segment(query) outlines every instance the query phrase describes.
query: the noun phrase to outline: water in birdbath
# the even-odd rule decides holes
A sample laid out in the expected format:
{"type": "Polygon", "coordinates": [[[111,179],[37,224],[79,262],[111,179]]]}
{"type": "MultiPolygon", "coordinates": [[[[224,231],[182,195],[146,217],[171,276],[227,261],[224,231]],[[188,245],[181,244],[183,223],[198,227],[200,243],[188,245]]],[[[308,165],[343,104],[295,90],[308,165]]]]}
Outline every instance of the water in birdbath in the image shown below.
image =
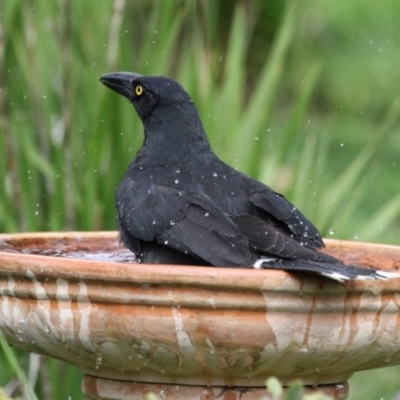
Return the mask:
{"type": "Polygon", "coordinates": [[[0,251],[15,253],[60,257],[101,261],[118,262],[136,262],[134,254],[120,244],[116,238],[98,238],[89,240],[83,236],[80,238],[79,234],[75,237],[64,237],[47,239],[46,237],[23,239],[12,239],[0,241],[0,251]]]}

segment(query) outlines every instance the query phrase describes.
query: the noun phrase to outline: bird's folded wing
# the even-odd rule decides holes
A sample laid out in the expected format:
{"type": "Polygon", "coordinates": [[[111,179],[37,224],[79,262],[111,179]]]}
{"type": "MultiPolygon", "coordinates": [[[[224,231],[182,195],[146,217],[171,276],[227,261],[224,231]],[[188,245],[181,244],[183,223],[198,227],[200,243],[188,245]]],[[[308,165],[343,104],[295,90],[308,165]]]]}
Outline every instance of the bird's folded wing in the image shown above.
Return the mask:
{"type": "Polygon", "coordinates": [[[281,195],[269,189],[253,192],[250,197],[250,201],[257,207],[268,213],[270,215],[276,220],[276,227],[285,233],[292,234],[294,239],[298,242],[308,247],[316,249],[320,249],[324,247],[324,243],[318,231],[312,223],[293,205],[281,195]]]}
{"type": "Polygon", "coordinates": [[[191,193],[160,185],[152,185],[150,189],[144,193],[139,194],[130,204],[127,208],[120,210],[120,223],[129,234],[143,241],[155,241],[182,252],[200,257],[215,266],[250,266],[255,262],[256,256],[250,251],[246,237],[242,234],[229,217],[214,204],[209,197],[203,194],[191,193]]]}
{"type": "Polygon", "coordinates": [[[265,255],[294,260],[315,261],[330,263],[340,263],[340,261],[326,254],[305,246],[287,235],[278,230],[275,226],[257,217],[246,214],[231,216],[231,218],[240,231],[248,240],[251,247],[257,252],[265,255]]]}

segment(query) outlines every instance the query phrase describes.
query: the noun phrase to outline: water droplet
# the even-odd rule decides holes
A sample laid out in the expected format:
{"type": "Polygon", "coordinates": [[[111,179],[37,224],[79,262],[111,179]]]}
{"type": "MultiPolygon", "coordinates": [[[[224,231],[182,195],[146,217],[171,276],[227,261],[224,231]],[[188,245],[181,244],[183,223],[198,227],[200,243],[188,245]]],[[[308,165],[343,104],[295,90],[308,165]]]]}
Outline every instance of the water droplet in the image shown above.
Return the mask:
{"type": "Polygon", "coordinates": [[[175,179],[175,184],[178,184],[179,182],[179,180],[177,179],[175,179]]]}
{"type": "Polygon", "coordinates": [[[170,225],[175,225],[175,221],[171,220],[170,223],[170,225]]]}
{"type": "Polygon", "coordinates": [[[166,246],[168,244],[168,240],[165,240],[164,243],[166,246]]]}
{"type": "Polygon", "coordinates": [[[344,143],[340,143],[340,146],[343,147],[344,147],[344,143]]]}
{"type": "Polygon", "coordinates": [[[332,235],[336,233],[335,232],[334,229],[331,228],[331,230],[330,228],[328,232],[330,232],[328,233],[332,235]]]}
{"type": "Polygon", "coordinates": [[[213,174],[214,177],[217,177],[218,175],[215,171],[213,174]]]}
{"type": "Polygon", "coordinates": [[[204,215],[206,216],[204,217],[208,217],[209,215],[209,213],[207,211],[204,215]]]}
{"type": "Polygon", "coordinates": [[[356,240],[360,237],[359,236],[358,234],[355,234],[354,237],[356,240]]]}

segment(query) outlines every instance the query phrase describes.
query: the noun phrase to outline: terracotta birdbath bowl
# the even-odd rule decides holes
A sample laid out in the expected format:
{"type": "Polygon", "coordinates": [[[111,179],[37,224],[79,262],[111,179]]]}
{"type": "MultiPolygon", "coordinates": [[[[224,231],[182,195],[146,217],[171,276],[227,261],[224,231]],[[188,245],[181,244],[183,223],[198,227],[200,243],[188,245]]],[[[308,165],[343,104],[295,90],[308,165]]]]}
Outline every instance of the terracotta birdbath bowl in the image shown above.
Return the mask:
{"type": "MultiPolygon", "coordinates": [[[[277,270],[260,270],[135,264],[133,255],[119,245],[116,232],[72,232],[0,235],[0,326],[9,343],[30,351],[67,361],[78,366],[84,374],[82,386],[84,392],[98,399],[141,399],[148,391],[169,399],[259,399],[265,395],[265,379],[274,375],[286,384],[298,377],[307,385],[321,386],[337,398],[346,398],[348,389],[346,382],[354,371],[400,364],[400,278],[378,281],[349,281],[343,284],[312,275],[288,273],[277,270]]],[[[391,271],[400,271],[400,247],[353,242],[327,240],[327,252],[344,260],[391,271]]]]}

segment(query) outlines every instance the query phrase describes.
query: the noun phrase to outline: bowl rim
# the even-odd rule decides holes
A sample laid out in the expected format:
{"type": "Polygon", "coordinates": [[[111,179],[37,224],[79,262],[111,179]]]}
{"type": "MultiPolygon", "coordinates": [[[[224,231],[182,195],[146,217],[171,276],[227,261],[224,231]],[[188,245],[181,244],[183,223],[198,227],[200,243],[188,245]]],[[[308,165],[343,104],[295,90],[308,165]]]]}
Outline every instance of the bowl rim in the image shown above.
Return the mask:
{"type": "MultiPolygon", "coordinates": [[[[394,282],[398,285],[400,278],[393,278],[389,280],[352,280],[341,283],[313,274],[287,272],[279,269],[223,268],[204,266],[128,263],[108,261],[81,259],[43,255],[16,253],[0,250],[0,274],[7,274],[11,276],[27,275],[28,264],[30,270],[37,278],[53,276],[59,278],[79,280],[97,280],[111,282],[122,282],[139,284],[153,282],[160,284],[175,284],[188,285],[200,287],[237,288],[240,281],[240,289],[257,290],[266,290],[271,289],[275,291],[298,290],[299,285],[306,281],[313,281],[323,285],[328,282],[357,292],[367,290],[372,287],[381,290],[388,290],[393,291],[393,284],[387,284],[394,282]]],[[[0,234],[0,243],[5,241],[38,239],[51,240],[73,239],[86,240],[118,240],[118,231],[68,231],[66,232],[32,232],[0,234]]],[[[400,258],[400,246],[365,242],[359,242],[331,239],[326,239],[326,251],[339,248],[343,251],[362,251],[384,253],[394,253],[400,258]]]]}

